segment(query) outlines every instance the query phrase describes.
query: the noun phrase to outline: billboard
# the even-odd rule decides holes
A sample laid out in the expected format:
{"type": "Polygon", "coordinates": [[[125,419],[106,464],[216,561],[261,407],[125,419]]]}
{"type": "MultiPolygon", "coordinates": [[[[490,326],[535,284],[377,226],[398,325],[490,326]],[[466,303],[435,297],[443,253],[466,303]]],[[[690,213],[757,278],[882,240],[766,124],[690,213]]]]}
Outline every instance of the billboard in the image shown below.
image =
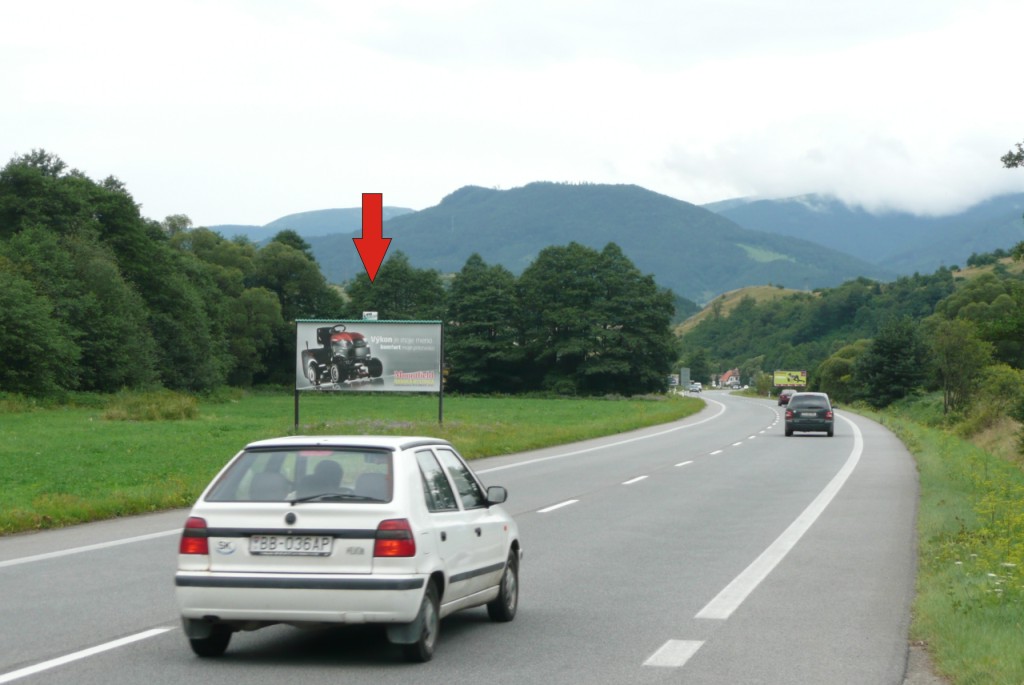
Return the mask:
{"type": "Polygon", "coordinates": [[[806,387],[807,383],[807,373],[805,370],[797,371],[785,371],[775,370],[773,378],[773,384],[777,387],[806,387]]]}
{"type": "Polygon", "coordinates": [[[296,390],[440,392],[441,385],[442,326],[440,321],[308,320],[298,320],[296,324],[296,390]]]}

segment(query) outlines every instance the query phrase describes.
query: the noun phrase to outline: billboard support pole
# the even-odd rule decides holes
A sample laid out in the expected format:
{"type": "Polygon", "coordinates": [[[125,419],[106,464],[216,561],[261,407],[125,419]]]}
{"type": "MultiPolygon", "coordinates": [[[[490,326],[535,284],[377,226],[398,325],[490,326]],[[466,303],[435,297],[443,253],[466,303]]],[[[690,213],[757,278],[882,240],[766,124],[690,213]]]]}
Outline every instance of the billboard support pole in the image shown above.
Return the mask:
{"type": "MultiPolygon", "coordinates": [[[[294,431],[297,435],[299,430],[300,416],[299,403],[300,401],[299,396],[300,394],[297,385],[294,389],[294,431]]],[[[298,327],[298,320],[295,323],[295,331],[296,339],[297,341],[298,327]]]]}
{"type": "Polygon", "coordinates": [[[439,426],[443,426],[443,402],[445,377],[444,372],[445,365],[444,356],[444,327],[442,323],[440,337],[440,352],[439,357],[440,361],[439,368],[439,395],[438,418],[439,426]]]}

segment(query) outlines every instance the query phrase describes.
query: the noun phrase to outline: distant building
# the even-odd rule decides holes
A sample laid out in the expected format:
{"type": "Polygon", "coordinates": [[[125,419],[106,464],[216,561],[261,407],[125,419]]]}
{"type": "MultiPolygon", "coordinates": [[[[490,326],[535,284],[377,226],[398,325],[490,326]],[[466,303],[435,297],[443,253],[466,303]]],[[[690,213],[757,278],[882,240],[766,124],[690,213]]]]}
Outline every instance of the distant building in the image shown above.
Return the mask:
{"type": "Polygon", "coordinates": [[[731,369],[722,374],[720,381],[721,387],[729,387],[736,388],[741,386],[739,369],[731,369]]]}

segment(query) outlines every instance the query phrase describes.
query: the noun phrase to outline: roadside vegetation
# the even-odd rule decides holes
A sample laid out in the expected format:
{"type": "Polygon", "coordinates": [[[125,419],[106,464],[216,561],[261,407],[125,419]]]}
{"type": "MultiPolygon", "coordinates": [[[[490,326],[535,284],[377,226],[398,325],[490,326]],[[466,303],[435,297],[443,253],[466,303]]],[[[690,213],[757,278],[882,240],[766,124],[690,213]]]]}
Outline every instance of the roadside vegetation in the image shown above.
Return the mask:
{"type": "MultiPolygon", "coordinates": [[[[4,465],[0,495],[0,535],[188,506],[234,453],[251,440],[295,433],[293,395],[284,389],[274,393],[226,391],[206,401],[168,391],[159,393],[77,396],[68,404],[44,406],[33,400],[8,396],[0,399],[0,462],[4,465]]],[[[704,403],[694,399],[675,397],[572,399],[445,397],[445,423],[439,427],[437,396],[314,393],[301,398],[299,434],[350,434],[429,435],[450,439],[467,458],[510,453],[607,435],[671,421],[699,411],[704,403]]]]}
{"type": "Polygon", "coordinates": [[[944,417],[942,396],[937,394],[896,403],[880,412],[863,412],[893,430],[915,455],[919,471],[920,503],[918,522],[918,570],[911,639],[925,644],[937,669],[955,685],[1015,685],[1024,682],[1024,658],[1020,657],[1024,634],[1024,472],[1015,434],[1020,424],[1009,418],[968,438],[944,417]]]}

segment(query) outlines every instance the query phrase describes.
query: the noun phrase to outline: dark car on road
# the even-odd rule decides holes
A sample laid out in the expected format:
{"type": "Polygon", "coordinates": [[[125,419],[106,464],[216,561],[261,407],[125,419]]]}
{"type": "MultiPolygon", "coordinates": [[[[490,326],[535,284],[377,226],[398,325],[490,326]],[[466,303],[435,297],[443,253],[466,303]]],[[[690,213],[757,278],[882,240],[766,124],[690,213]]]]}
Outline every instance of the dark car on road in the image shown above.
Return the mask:
{"type": "Polygon", "coordinates": [[[792,388],[786,388],[779,392],[777,399],[777,404],[781,406],[787,404],[789,400],[797,391],[792,388]]]}
{"type": "Polygon", "coordinates": [[[789,437],[795,432],[825,432],[829,438],[834,435],[834,410],[828,395],[820,392],[800,392],[790,396],[785,413],[785,436],[789,437]]]}

